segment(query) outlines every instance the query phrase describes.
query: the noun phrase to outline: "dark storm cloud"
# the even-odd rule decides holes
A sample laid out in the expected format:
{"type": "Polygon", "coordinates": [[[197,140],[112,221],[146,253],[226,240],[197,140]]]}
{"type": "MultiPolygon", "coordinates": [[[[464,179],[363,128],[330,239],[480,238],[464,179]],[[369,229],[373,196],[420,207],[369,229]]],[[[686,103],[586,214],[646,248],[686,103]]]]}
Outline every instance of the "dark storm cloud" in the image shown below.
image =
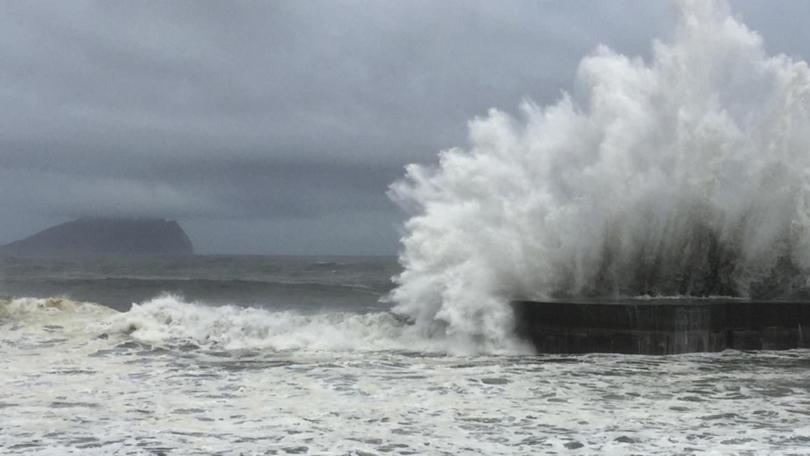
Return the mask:
{"type": "MultiPolygon", "coordinates": [[[[512,111],[524,96],[545,104],[570,88],[578,60],[600,42],[626,53],[648,55],[650,38],[670,33],[673,17],[671,4],[638,0],[615,2],[567,1],[252,2],[178,1],[74,1],[0,2],[0,215],[6,221],[0,231],[0,241],[8,241],[54,222],[81,215],[153,215],[181,219],[202,251],[390,253],[395,251],[397,211],[384,196],[386,187],[408,162],[433,160],[438,150],[465,142],[466,121],[494,106],[512,111]]],[[[801,21],[793,21],[796,39],[775,24],[803,5],[770,10],[766,2],[739,4],[745,19],[755,15],[759,27],[770,28],[789,53],[802,53],[808,40],[801,21]]]]}

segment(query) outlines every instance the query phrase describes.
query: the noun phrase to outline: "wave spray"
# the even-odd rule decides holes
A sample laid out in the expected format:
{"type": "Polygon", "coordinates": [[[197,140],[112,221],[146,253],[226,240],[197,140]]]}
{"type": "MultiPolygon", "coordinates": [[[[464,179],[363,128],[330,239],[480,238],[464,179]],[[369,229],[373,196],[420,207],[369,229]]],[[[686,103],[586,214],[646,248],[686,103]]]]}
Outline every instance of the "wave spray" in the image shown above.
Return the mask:
{"type": "Polygon", "coordinates": [[[557,103],[543,107],[525,101],[517,118],[495,109],[469,123],[470,147],[441,151],[438,166],[409,165],[404,179],[391,185],[389,195],[411,215],[405,225],[400,258],[403,270],[391,295],[397,312],[411,317],[423,330],[493,351],[510,345],[513,322],[508,302],[515,298],[536,299],[594,296],[682,295],[687,296],[785,297],[805,294],[810,264],[810,74],[806,62],[765,54],[761,37],[733,18],[724,2],[680,1],[681,20],[670,42],[653,42],[652,59],[630,58],[601,45],[579,63],[575,98],[565,93],[557,103]]]}

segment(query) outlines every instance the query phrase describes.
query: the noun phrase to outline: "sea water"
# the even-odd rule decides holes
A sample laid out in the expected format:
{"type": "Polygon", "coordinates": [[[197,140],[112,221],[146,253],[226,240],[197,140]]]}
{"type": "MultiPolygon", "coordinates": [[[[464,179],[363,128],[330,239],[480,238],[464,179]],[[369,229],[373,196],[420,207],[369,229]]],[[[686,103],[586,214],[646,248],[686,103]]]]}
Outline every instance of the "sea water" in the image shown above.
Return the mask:
{"type": "Polygon", "coordinates": [[[810,351],[705,353],[672,356],[485,354],[459,352],[446,341],[415,330],[415,324],[389,312],[391,304],[380,303],[398,269],[394,257],[208,257],[50,260],[2,259],[0,290],[20,296],[0,299],[0,454],[182,455],[191,454],[503,454],[810,454],[810,351]]]}

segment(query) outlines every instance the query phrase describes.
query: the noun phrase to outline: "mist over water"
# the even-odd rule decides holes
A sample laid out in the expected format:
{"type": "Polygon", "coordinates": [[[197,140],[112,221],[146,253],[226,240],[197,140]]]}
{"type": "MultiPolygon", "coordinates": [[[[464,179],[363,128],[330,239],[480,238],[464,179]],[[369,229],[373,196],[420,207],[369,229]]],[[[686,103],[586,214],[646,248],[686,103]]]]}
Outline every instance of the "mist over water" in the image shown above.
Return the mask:
{"type": "Polygon", "coordinates": [[[626,56],[601,45],[580,62],[574,91],[548,107],[524,101],[517,117],[495,109],[469,123],[469,147],[441,151],[437,165],[408,165],[405,178],[391,186],[390,195],[411,215],[405,226],[400,261],[404,268],[391,295],[397,312],[410,316],[426,331],[491,349],[511,346],[512,320],[507,301],[517,298],[541,299],[569,297],[667,295],[775,298],[806,295],[810,247],[810,129],[806,128],[810,106],[810,73],[806,63],[783,55],[767,55],[760,36],[733,17],[724,2],[681,1],[679,25],[669,42],[654,41],[651,60],[626,56]]]}

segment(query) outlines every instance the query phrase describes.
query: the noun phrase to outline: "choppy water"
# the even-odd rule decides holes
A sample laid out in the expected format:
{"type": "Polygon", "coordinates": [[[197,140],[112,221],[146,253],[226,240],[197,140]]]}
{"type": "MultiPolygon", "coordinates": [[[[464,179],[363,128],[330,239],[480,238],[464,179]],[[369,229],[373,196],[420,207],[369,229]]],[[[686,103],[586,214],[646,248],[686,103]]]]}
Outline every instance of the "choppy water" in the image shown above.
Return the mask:
{"type": "Polygon", "coordinates": [[[75,261],[4,260],[1,279],[19,291],[39,286],[51,292],[62,285],[70,296],[118,296],[117,305],[81,303],[78,299],[10,298],[0,301],[0,454],[618,454],[810,454],[810,351],[699,354],[659,357],[616,355],[556,356],[461,354],[438,339],[431,339],[387,312],[387,305],[374,303],[387,289],[387,276],[395,270],[392,259],[240,258],[204,257],[177,259],[103,259],[75,261]],[[266,285],[245,295],[218,290],[206,301],[211,284],[199,279],[233,281],[239,274],[266,285]],[[146,283],[188,295],[141,298],[146,283]],[[127,295],[122,280],[141,285],[130,289],[137,306],[122,305],[127,295]],[[338,305],[329,308],[326,289],[335,294],[338,305]]]}

